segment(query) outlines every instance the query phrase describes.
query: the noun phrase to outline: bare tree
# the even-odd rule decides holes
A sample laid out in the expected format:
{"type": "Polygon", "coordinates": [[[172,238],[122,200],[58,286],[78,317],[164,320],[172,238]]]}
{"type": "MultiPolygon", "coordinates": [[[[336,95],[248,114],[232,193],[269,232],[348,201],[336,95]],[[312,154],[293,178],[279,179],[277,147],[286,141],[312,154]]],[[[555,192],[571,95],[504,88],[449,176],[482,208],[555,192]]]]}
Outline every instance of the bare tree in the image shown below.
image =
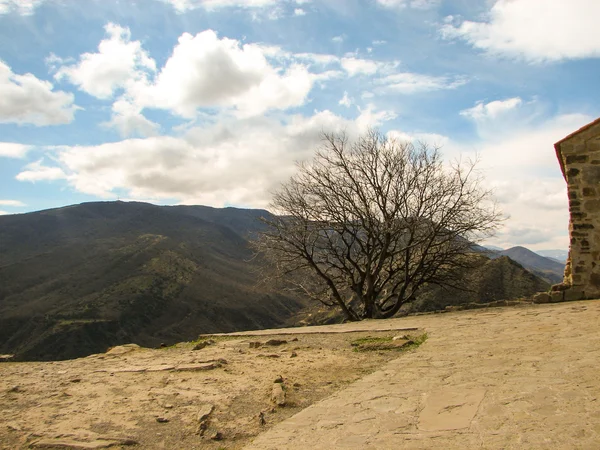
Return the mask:
{"type": "Polygon", "coordinates": [[[269,227],[254,244],[258,253],[264,255],[276,273],[296,289],[329,306],[339,306],[350,320],[391,317],[405,304],[414,300],[419,289],[427,284],[460,287],[459,274],[472,263],[473,243],[491,235],[501,219],[488,191],[482,187],[482,180],[471,161],[444,166],[438,148],[394,140],[373,130],[351,143],[345,134],[323,134],[323,147],[318,149],[312,161],[298,164],[298,172],[273,195],[272,207],[277,216],[265,220],[269,227]]]}

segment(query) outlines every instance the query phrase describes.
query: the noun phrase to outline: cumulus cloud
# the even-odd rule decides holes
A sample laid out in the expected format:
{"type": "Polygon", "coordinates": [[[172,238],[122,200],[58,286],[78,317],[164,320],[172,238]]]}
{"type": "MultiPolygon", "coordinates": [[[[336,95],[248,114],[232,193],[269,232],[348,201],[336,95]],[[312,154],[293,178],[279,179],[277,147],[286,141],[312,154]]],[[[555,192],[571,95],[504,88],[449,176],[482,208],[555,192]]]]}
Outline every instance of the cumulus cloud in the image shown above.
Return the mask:
{"type": "Polygon", "coordinates": [[[443,152],[449,156],[455,157],[459,155],[482,158],[480,166],[490,186],[494,191],[502,210],[510,216],[502,231],[490,244],[505,247],[516,244],[526,245],[532,249],[553,248],[568,248],[568,202],[566,184],[562,176],[554,149],[553,144],[593,119],[589,116],[581,114],[566,114],[546,116],[543,104],[535,101],[525,102],[517,97],[478,104],[460,113],[475,125],[479,139],[468,143],[449,142],[443,152]]]}
{"type": "Polygon", "coordinates": [[[294,11],[294,15],[297,16],[303,16],[307,14],[305,10],[301,8],[295,8],[294,11]]]}
{"type": "Polygon", "coordinates": [[[0,0],[0,14],[7,14],[11,12],[15,12],[21,15],[30,15],[34,13],[35,8],[42,4],[46,0],[0,0]]]}
{"type": "Polygon", "coordinates": [[[550,6],[547,0],[496,0],[484,21],[472,21],[449,18],[449,22],[441,27],[442,36],[448,39],[463,39],[474,47],[493,54],[522,59],[532,62],[557,61],[568,59],[600,57],[600,29],[597,25],[597,19],[600,15],[600,3],[596,0],[553,0],[550,6]]]}
{"type": "Polygon", "coordinates": [[[22,207],[27,205],[26,204],[20,201],[16,200],[1,200],[0,198],[0,206],[18,207],[22,207]]]}
{"type": "MultiPolygon", "coordinates": [[[[131,33],[129,29],[109,22],[105,28],[108,37],[100,42],[97,53],[85,53],[80,56],[79,62],[73,65],[61,66],[55,75],[56,80],[60,80],[65,78],[89,94],[101,99],[111,98],[116,90],[120,88],[124,89],[131,82],[145,78],[146,71],[153,72],[157,69],[155,62],[142,47],[140,41],[131,41],[131,33]]],[[[46,61],[52,63],[60,62],[60,58],[52,54],[46,61]]]]}
{"type": "Polygon", "coordinates": [[[43,159],[40,159],[25,166],[25,170],[16,175],[16,179],[20,181],[36,182],[37,181],[51,181],[66,178],[66,175],[62,169],[58,167],[46,166],[43,163],[43,159]]]}
{"type": "Polygon", "coordinates": [[[349,96],[347,91],[344,91],[344,95],[343,95],[342,99],[339,100],[338,104],[339,104],[348,108],[349,107],[353,104],[354,100],[351,98],[349,96]]]}
{"type": "Polygon", "coordinates": [[[493,191],[501,210],[509,217],[495,238],[486,243],[506,248],[515,245],[524,245],[533,249],[556,248],[568,248],[568,206],[567,189],[555,153],[553,144],[594,118],[579,114],[545,115],[543,105],[538,102],[526,102],[517,97],[508,99],[477,103],[482,106],[461,115],[473,123],[477,131],[475,140],[457,141],[448,137],[425,132],[409,132],[402,130],[390,130],[387,135],[400,140],[421,141],[440,147],[445,160],[479,160],[478,169],[485,178],[485,185],[493,191]]]}
{"type": "Polygon", "coordinates": [[[181,35],[169,58],[161,69],[157,70],[155,62],[142,47],[140,41],[131,41],[130,30],[110,23],[106,28],[108,37],[100,43],[97,53],[87,53],[82,55],[78,63],[60,67],[55,76],[59,79],[66,78],[90,94],[103,99],[113,98],[120,89],[120,97],[113,107],[113,118],[107,124],[115,126],[124,134],[134,132],[143,135],[153,134],[157,127],[141,114],[145,108],[163,109],[182,117],[193,118],[201,108],[229,108],[241,116],[258,115],[273,109],[285,110],[303,104],[315,81],[323,81],[333,76],[333,72],[311,73],[305,64],[295,61],[288,62],[285,66],[276,64],[276,59],[290,59],[280,48],[252,44],[243,44],[236,39],[220,38],[212,29],[194,35],[187,33],[181,35]]]}
{"type": "Polygon", "coordinates": [[[0,123],[33,124],[39,126],[54,125],[70,123],[74,120],[74,114],[78,107],[74,105],[74,98],[73,94],[61,91],[54,91],[52,83],[39,79],[29,72],[23,75],[14,74],[7,64],[0,60],[0,123]]]}
{"type": "Polygon", "coordinates": [[[293,115],[283,121],[262,117],[242,120],[224,119],[215,124],[192,128],[180,137],[159,136],[142,139],[131,139],[94,146],[82,146],[62,147],[54,150],[52,166],[37,161],[16,177],[22,181],[31,181],[63,178],[78,191],[100,197],[111,198],[124,190],[129,198],[169,198],[184,202],[223,206],[229,204],[257,207],[268,205],[271,190],[295,171],[295,161],[308,159],[319,144],[321,130],[347,130],[352,134],[365,131],[368,126],[375,126],[393,117],[393,113],[368,107],[352,120],[343,118],[328,111],[320,111],[311,116],[293,115]]]}
{"type": "Polygon", "coordinates": [[[0,157],[19,158],[23,158],[32,147],[31,146],[17,143],[0,142],[0,157]]]}
{"type": "Polygon", "coordinates": [[[389,72],[400,64],[396,61],[389,62],[385,61],[379,61],[368,59],[358,58],[354,56],[347,56],[340,59],[341,66],[350,76],[363,75],[373,75],[384,72],[389,72]]]}
{"type": "Polygon", "coordinates": [[[487,103],[482,102],[478,102],[474,107],[461,111],[460,114],[476,121],[491,120],[497,119],[500,116],[516,108],[522,104],[522,100],[518,97],[516,97],[503,100],[498,100],[487,103]]]}
{"type": "Polygon", "coordinates": [[[214,31],[208,30],[193,36],[185,32],[181,37],[171,56],[152,84],[138,87],[133,94],[139,105],[169,109],[184,117],[192,117],[198,108],[221,106],[235,107],[243,115],[253,115],[260,114],[270,109],[285,109],[303,104],[314,82],[314,78],[304,65],[294,64],[283,70],[270,64],[266,56],[270,50],[257,45],[247,44],[243,45],[237,40],[225,38],[220,39],[214,31]]]}
{"type": "Polygon", "coordinates": [[[144,137],[157,135],[159,131],[160,126],[146,118],[142,113],[142,108],[124,99],[120,99],[113,103],[111,120],[102,124],[103,126],[116,128],[123,137],[138,136],[144,137]]]}

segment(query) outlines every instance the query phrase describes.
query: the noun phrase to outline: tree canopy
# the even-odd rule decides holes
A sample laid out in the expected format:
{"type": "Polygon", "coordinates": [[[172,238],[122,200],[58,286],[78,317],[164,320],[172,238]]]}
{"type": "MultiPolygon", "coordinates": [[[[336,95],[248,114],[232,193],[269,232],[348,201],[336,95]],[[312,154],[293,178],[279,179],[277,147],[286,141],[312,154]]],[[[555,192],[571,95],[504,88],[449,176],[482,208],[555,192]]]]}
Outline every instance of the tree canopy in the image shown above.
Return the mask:
{"type": "Polygon", "coordinates": [[[323,134],[323,143],[311,161],[298,163],[298,171],[273,194],[272,207],[277,216],[266,221],[268,228],[255,243],[256,250],[266,258],[274,272],[295,289],[329,306],[339,306],[349,320],[392,317],[405,304],[414,300],[420,288],[428,284],[443,286],[460,287],[460,273],[472,263],[473,244],[493,234],[501,218],[489,191],[482,186],[482,179],[472,161],[444,165],[439,148],[427,144],[396,140],[372,130],[351,142],[345,134],[323,134]]]}

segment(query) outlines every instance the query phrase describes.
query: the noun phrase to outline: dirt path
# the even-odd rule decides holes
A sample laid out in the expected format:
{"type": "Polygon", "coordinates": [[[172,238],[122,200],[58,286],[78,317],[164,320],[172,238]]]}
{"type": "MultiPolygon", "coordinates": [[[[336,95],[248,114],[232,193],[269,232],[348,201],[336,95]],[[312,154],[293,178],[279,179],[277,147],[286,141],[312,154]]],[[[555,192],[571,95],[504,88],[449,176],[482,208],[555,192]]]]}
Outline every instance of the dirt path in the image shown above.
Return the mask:
{"type": "Polygon", "coordinates": [[[47,363],[0,363],[0,449],[39,448],[103,448],[110,446],[126,448],[130,444],[146,449],[237,449],[248,443],[254,436],[375,370],[400,355],[395,351],[355,353],[350,342],[365,336],[397,336],[398,330],[378,333],[307,334],[260,337],[218,337],[213,344],[193,351],[194,344],[188,343],[160,350],[142,349],[131,346],[118,347],[107,353],[76,360],[47,363]],[[287,341],[278,345],[265,345],[268,340],[287,341]],[[282,395],[286,405],[277,405],[282,395]]]}
{"type": "Polygon", "coordinates": [[[549,305],[472,311],[390,320],[388,324],[427,329],[430,338],[417,351],[390,362],[380,370],[360,380],[323,401],[313,405],[257,437],[247,449],[442,449],[600,449],[600,300],[549,305]]]}

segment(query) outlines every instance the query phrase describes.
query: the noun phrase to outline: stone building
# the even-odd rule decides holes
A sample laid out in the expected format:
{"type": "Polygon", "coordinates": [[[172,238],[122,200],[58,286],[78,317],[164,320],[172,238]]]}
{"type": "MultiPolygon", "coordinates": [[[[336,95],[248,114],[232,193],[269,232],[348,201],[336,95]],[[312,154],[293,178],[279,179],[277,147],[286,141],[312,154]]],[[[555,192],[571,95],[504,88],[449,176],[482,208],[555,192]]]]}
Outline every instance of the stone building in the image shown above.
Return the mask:
{"type": "Polygon", "coordinates": [[[570,241],[570,254],[566,265],[563,283],[552,287],[552,301],[600,298],[600,118],[571,134],[555,144],[555,148],[562,172],[568,187],[570,219],[569,227],[570,241]]]}

